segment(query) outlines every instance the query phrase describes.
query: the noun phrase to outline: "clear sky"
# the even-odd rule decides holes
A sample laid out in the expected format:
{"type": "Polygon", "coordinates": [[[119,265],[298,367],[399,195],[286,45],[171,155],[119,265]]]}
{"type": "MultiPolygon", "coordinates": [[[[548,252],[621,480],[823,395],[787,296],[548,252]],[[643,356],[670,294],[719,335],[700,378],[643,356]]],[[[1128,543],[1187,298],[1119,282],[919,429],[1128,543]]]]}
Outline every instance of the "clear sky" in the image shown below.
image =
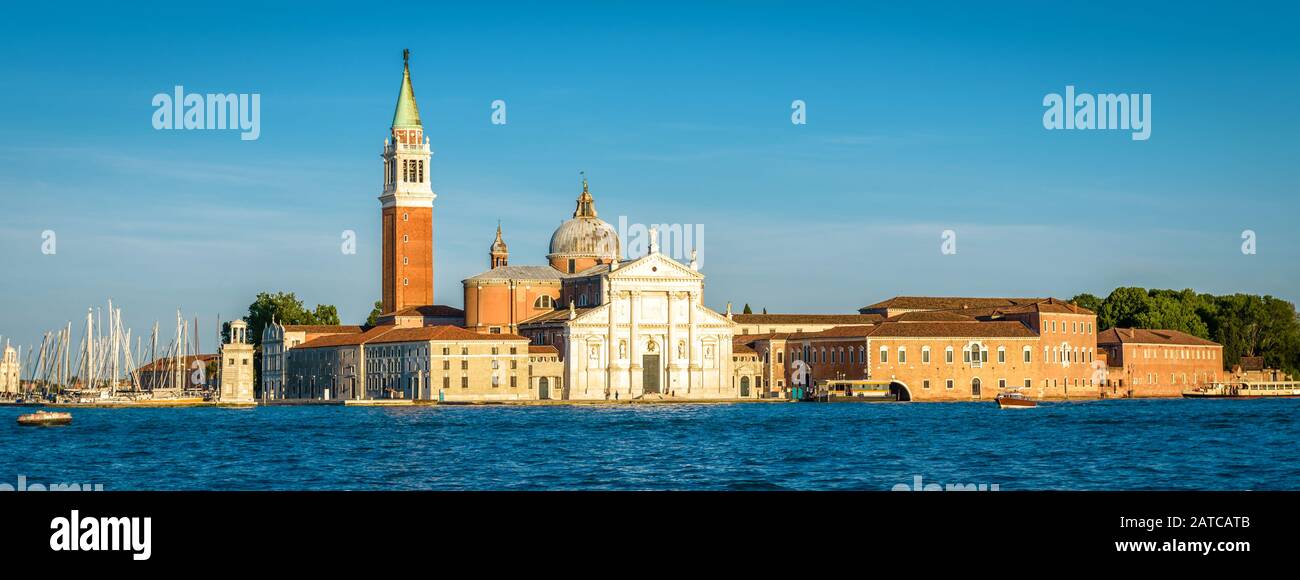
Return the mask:
{"type": "Polygon", "coordinates": [[[146,6],[7,4],[0,29],[0,334],[26,344],[112,297],[139,334],[159,319],[167,329],[178,307],[204,325],[204,350],[212,350],[215,319],[243,315],[257,291],[292,290],[308,304],[336,304],[345,322],[359,323],[379,296],[380,154],[398,93],[403,47],[412,49],[412,75],[424,125],[434,148],[437,302],[460,306],[462,279],[485,269],[497,219],[502,220],[513,264],[542,264],[552,229],[571,214],[585,169],[602,219],[703,225],[707,304],[720,311],[728,300],[775,312],[846,312],[893,295],[1071,295],[1133,285],[1300,297],[1300,236],[1295,222],[1300,178],[1300,45],[1295,38],[1296,7],[1250,3],[1022,3],[992,8],[982,3],[581,3],[312,3],[272,6],[163,2],[146,6]],[[1068,85],[1089,93],[1152,94],[1152,137],[1134,142],[1126,131],[1049,131],[1043,128],[1043,97],[1068,85]],[[243,142],[235,131],[154,131],[152,97],[179,85],[198,93],[260,93],[261,139],[243,142]],[[340,234],[351,228],[359,237],[356,255],[340,253],[340,234]],[[1241,231],[1257,232],[1258,254],[1241,254],[1241,231]],[[957,255],[939,253],[944,229],[957,232],[957,255]],[[491,102],[507,103],[507,125],[491,125],[491,102]],[[794,99],[807,103],[807,125],[790,123],[794,99]],[[57,233],[57,254],[41,253],[43,230],[57,233]]]}

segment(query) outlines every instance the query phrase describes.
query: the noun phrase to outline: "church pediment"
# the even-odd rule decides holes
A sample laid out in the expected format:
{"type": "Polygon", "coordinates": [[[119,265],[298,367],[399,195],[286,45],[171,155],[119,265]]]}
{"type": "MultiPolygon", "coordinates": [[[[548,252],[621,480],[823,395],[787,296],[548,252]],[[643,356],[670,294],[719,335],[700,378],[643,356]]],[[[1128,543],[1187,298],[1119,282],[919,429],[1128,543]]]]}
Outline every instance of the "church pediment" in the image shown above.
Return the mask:
{"type": "Polygon", "coordinates": [[[609,278],[614,280],[635,278],[642,279],[651,278],[669,280],[701,280],[705,277],[698,272],[660,253],[654,253],[623,264],[617,269],[608,274],[609,278]]]}

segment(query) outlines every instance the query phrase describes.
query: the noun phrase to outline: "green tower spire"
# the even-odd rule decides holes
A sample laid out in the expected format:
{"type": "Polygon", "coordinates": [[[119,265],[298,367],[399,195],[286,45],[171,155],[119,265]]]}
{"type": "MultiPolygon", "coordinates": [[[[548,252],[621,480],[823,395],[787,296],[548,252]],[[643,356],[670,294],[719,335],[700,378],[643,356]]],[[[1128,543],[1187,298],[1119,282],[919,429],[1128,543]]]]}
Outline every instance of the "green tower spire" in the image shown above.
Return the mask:
{"type": "Polygon", "coordinates": [[[404,49],[403,53],[404,63],[404,70],[402,83],[392,125],[393,128],[418,128],[422,127],[410,77],[409,66],[409,49],[404,49]]]}

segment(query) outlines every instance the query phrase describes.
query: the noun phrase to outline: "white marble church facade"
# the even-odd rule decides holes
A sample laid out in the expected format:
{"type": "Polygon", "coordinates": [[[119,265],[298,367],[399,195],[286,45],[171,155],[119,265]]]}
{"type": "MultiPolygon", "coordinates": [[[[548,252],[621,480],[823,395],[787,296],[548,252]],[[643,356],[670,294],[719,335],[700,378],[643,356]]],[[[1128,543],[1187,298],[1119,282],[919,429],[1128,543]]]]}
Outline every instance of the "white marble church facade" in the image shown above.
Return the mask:
{"type": "Polygon", "coordinates": [[[703,305],[703,274],[658,252],[655,242],[647,255],[629,262],[604,264],[565,279],[565,296],[571,306],[521,323],[519,333],[532,339],[534,344],[553,344],[564,353],[565,398],[572,400],[601,400],[653,398],[726,399],[741,397],[733,373],[732,344],[735,322],[703,305]]]}

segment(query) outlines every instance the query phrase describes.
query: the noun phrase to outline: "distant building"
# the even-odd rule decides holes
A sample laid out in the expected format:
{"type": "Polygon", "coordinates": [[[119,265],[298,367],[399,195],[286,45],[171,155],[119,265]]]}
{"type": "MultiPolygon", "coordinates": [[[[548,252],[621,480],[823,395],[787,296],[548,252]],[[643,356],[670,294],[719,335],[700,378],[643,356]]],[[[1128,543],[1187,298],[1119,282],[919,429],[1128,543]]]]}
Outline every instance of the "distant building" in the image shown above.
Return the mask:
{"type": "Polygon", "coordinates": [[[404,327],[378,326],[358,334],[324,336],[299,346],[290,352],[286,398],[329,400],[369,399],[411,399],[451,401],[531,400],[554,398],[563,390],[561,364],[555,350],[549,348],[531,349],[526,338],[516,335],[478,333],[452,326],[404,327]]]}
{"type": "Polygon", "coordinates": [[[216,389],[217,383],[218,354],[197,354],[175,358],[169,357],[156,359],[136,369],[141,390],[160,393],[167,390],[178,394],[181,390],[198,386],[193,384],[195,371],[201,368],[203,372],[204,383],[201,387],[209,391],[216,389]]]}
{"type": "Polygon", "coordinates": [[[20,381],[20,365],[17,349],[6,344],[0,355],[0,398],[9,399],[18,397],[22,391],[20,381]]]}
{"type": "Polygon", "coordinates": [[[358,334],[362,332],[362,326],[336,325],[283,325],[274,321],[264,327],[261,345],[261,396],[263,400],[276,400],[286,398],[285,387],[287,383],[287,355],[290,350],[306,342],[325,336],[358,334]]]}
{"type": "Polygon", "coordinates": [[[888,381],[902,400],[989,400],[1002,390],[1015,388],[1037,397],[1098,397],[1100,380],[1095,371],[1095,314],[1088,310],[1059,300],[936,298],[907,297],[889,300],[867,308],[877,315],[895,313],[874,324],[841,326],[815,332],[763,334],[736,338],[757,351],[764,364],[764,388],[768,396],[789,396],[795,360],[806,366],[814,380],[840,379],[888,381]]]}
{"type": "Polygon", "coordinates": [[[247,342],[247,323],[242,320],[236,320],[230,323],[229,332],[229,342],[221,346],[219,388],[217,394],[217,401],[224,404],[255,404],[254,389],[253,345],[247,342]]]}
{"type": "Polygon", "coordinates": [[[1097,347],[1105,351],[1108,367],[1108,387],[1112,394],[1136,397],[1162,397],[1181,396],[1182,391],[1225,379],[1221,344],[1175,330],[1156,330],[1125,328],[1112,328],[1098,334],[1097,347]]]}

